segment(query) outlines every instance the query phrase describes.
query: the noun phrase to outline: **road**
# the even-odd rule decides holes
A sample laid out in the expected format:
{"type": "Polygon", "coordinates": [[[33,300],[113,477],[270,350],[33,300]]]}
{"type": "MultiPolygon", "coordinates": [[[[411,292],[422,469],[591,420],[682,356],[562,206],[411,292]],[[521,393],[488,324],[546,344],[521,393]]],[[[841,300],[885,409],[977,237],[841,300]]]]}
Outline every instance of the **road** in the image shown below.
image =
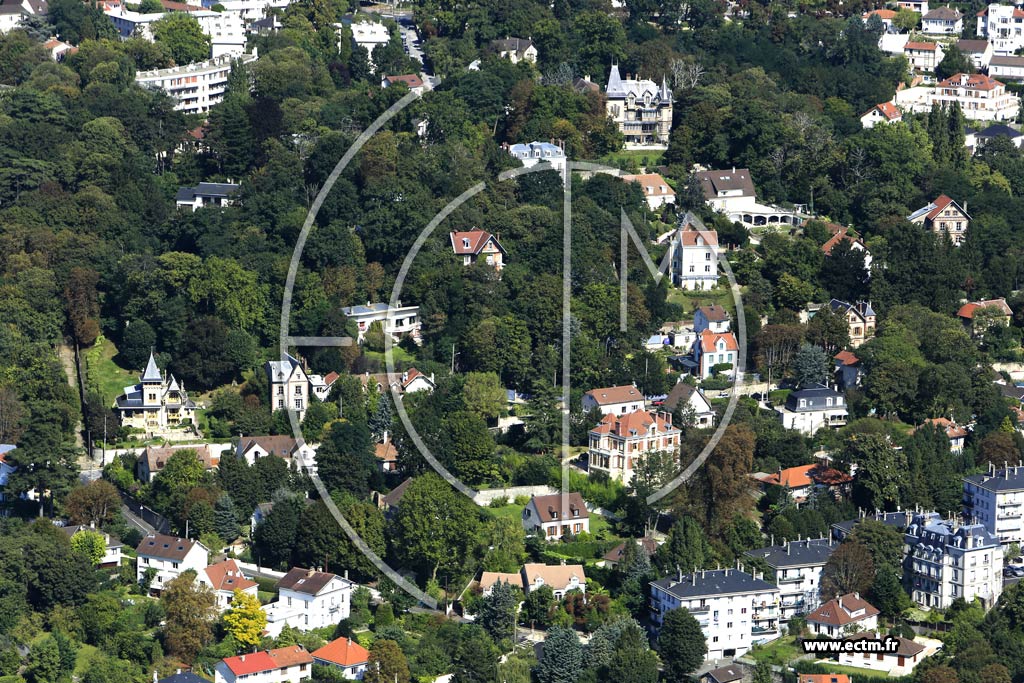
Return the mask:
{"type": "Polygon", "coordinates": [[[425,64],[424,54],[420,45],[420,40],[417,31],[410,21],[403,21],[399,23],[399,29],[402,36],[403,46],[409,57],[418,60],[423,66],[420,76],[425,86],[425,90],[432,90],[440,83],[440,79],[429,73],[425,64]]]}

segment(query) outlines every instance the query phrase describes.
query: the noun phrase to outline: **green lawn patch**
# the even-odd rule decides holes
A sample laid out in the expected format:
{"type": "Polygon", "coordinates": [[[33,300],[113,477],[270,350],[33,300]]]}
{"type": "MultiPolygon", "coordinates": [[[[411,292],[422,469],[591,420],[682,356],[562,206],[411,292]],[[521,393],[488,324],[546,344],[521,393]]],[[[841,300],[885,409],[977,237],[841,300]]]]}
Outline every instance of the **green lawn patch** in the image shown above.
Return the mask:
{"type": "Polygon", "coordinates": [[[81,644],[76,656],[76,661],[73,676],[77,679],[84,675],[93,664],[93,660],[99,653],[98,648],[92,645],[86,644],[81,644]]]}
{"type": "Polygon", "coordinates": [[[135,372],[123,369],[116,364],[113,359],[118,353],[116,347],[110,340],[100,335],[93,347],[84,351],[84,356],[86,371],[86,383],[89,390],[99,392],[105,404],[112,405],[114,401],[123,391],[126,386],[134,385],[138,381],[138,377],[135,372]]]}
{"type": "Polygon", "coordinates": [[[524,506],[521,506],[513,504],[509,504],[502,507],[494,508],[488,507],[486,508],[490,514],[497,518],[504,518],[517,520],[521,519],[522,513],[524,506]]]}
{"type": "MultiPolygon", "coordinates": [[[[414,364],[416,360],[415,356],[399,346],[396,345],[392,347],[394,360],[396,364],[414,364]]],[[[386,361],[384,352],[364,350],[365,357],[378,360],[382,368],[386,367],[386,361]]]]}
{"type": "Polygon", "coordinates": [[[861,677],[885,679],[889,677],[888,673],[881,671],[871,669],[854,667],[840,665],[831,660],[817,660],[815,663],[822,667],[827,668],[829,673],[842,673],[861,677]]]}
{"type": "Polygon", "coordinates": [[[765,662],[775,665],[784,666],[803,654],[797,645],[795,636],[785,636],[762,645],[755,645],[747,655],[759,662],[765,662]]]}
{"type": "Polygon", "coordinates": [[[729,311],[731,315],[735,316],[735,303],[730,289],[723,287],[719,287],[715,289],[695,291],[676,288],[671,288],[668,295],[667,300],[672,303],[681,305],[687,315],[691,315],[699,306],[715,304],[721,305],[729,311]]]}
{"type": "Polygon", "coordinates": [[[650,168],[661,164],[662,157],[664,152],[660,150],[621,150],[606,155],[600,159],[600,162],[612,166],[625,170],[639,170],[640,166],[650,168]]]}

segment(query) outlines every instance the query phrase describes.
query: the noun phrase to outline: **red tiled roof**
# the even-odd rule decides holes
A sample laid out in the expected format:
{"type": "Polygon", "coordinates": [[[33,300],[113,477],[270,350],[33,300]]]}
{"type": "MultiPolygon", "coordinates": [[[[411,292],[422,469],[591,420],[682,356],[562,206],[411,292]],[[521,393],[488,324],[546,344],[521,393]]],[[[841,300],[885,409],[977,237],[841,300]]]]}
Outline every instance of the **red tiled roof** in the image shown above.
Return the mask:
{"type": "Polygon", "coordinates": [[[350,667],[367,663],[369,655],[368,650],[350,638],[339,638],[316,650],[312,654],[313,659],[329,662],[344,667],[350,667]]]}
{"type": "Polygon", "coordinates": [[[837,598],[833,598],[806,616],[806,621],[836,626],[844,626],[879,614],[879,610],[864,600],[857,593],[851,593],[837,598]],[[864,615],[852,618],[851,613],[864,609],[864,615]]]}
{"type": "Polygon", "coordinates": [[[837,470],[818,464],[812,464],[784,469],[761,479],[764,483],[780,485],[790,489],[807,487],[816,482],[828,486],[843,484],[852,481],[851,477],[837,470]]]}
{"type": "Polygon", "coordinates": [[[620,386],[592,389],[591,391],[585,392],[599,405],[605,405],[637,401],[643,401],[643,394],[633,385],[620,386]]]}
{"type": "Polygon", "coordinates": [[[713,230],[699,230],[687,224],[684,229],[680,231],[680,240],[682,246],[698,246],[697,239],[702,237],[704,246],[705,245],[718,247],[718,240],[717,231],[713,230]]]}
{"type": "Polygon", "coordinates": [[[835,232],[831,238],[830,238],[822,245],[821,250],[826,256],[831,255],[833,249],[842,241],[848,241],[852,244],[862,243],[859,239],[854,236],[847,234],[844,227],[841,231],[835,232]]]}
{"type": "Polygon", "coordinates": [[[894,19],[897,13],[893,10],[881,9],[876,9],[863,14],[862,18],[866,20],[872,15],[878,15],[880,19],[886,20],[890,20],[894,19]]]}
{"type": "Polygon", "coordinates": [[[932,203],[936,206],[926,215],[926,219],[932,220],[937,216],[947,207],[952,203],[956,204],[951,198],[944,194],[942,194],[932,203]]]}
{"type": "Polygon", "coordinates": [[[863,114],[868,115],[873,111],[877,110],[889,121],[894,121],[902,119],[902,114],[898,108],[891,102],[884,102],[876,105],[863,114]]]}
{"type": "Polygon", "coordinates": [[[428,381],[431,381],[428,377],[413,367],[408,369],[403,380],[401,385],[403,390],[407,388],[416,378],[421,377],[428,381]]]}
{"type": "Polygon", "coordinates": [[[834,356],[834,359],[840,362],[844,366],[850,366],[858,364],[860,361],[858,357],[853,353],[844,349],[834,356]]]}
{"type": "Polygon", "coordinates": [[[387,462],[397,461],[397,451],[392,441],[388,441],[387,443],[377,443],[374,447],[376,457],[381,460],[387,462]]]}
{"type": "Polygon", "coordinates": [[[949,439],[962,438],[967,436],[967,431],[964,427],[957,425],[947,418],[941,417],[939,418],[932,418],[924,420],[924,424],[929,424],[943,430],[949,439]]]}
{"type": "Polygon", "coordinates": [[[707,353],[716,348],[719,338],[725,342],[725,350],[729,350],[733,351],[738,350],[738,344],[735,337],[731,332],[716,333],[708,329],[702,331],[700,337],[700,342],[702,351],[707,353]]]}
{"type": "Polygon", "coordinates": [[[844,674],[799,674],[799,683],[850,683],[849,675],[844,674]]]}
{"type": "Polygon", "coordinates": [[[289,646],[282,648],[236,656],[223,659],[224,664],[237,676],[249,675],[257,673],[266,672],[301,664],[312,664],[313,660],[311,655],[301,646],[289,646]]]}
{"type": "Polygon", "coordinates": [[[228,591],[245,590],[259,585],[243,576],[235,560],[229,559],[207,567],[203,570],[214,589],[228,591]]]}
{"type": "Polygon", "coordinates": [[[642,410],[638,410],[625,415],[608,414],[604,416],[599,424],[590,431],[593,433],[608,434],[624,438],[635,436],[642,436],[648,434],[649,428],[656,423],[658,433],[664,433],[675,429],[668,420],[664,419],[660,414],[655,414],[642,410]]]}
{"type": "Polygon", "coordinates": [[[410,89],[423,86],[423,82],[419,75],[415,74],[408,74],[404,75],[390,76],[385,77],[387,81],[392,84],[400,82],[408,86],[410,89]]]}
{"type": "Polygon", "coordinates": [[[324,377],[324,383],[328,386],[332,385],[340,376],[340,374],[336,372],[332,371],[324,377]]]}
{"type": "Polygon", "coordinates": [[[469,231],[454,231],[450,233],[450,239],[455,255],[464,255],[479,254],[486,245],[490,239],[494,239],[495,246],[501,251],[505,251],[498,242],[490,233],[477,229],[469,231]]]}
{"type": "Polygon", "coordinates": [[[936,43],[926,42],[907,42],[904,47],[904,51],[911,50],[934,51],[937,49],[936,43]]]}
{"type": "Polygon", "coordinates": [[[1003,83],[983,74],[968,74],[958,73],[938,83],[936,87],[941,88],[952,88],[961,87],[973,90],[990,90],[1003,85],[1003,83]]]}
{"type": "Polygon", "coordinates": [[[1002,314],[1008,316],[1012,315],[1012,311],[1003,297],[998,299],[984,300],[964,304],[957,312],[958,317],[969,319],[973,319],[974,314],[977,309],[982,308],[994,307],[999,309],[1002,314]]]}
{"type": "Polygon", "coordinates": [[[654,173],[647,174],[627,175],[620,176],[625,183],[633,182],[639,183],[645,196],[675,196],[675,192],[660,174],[654,173]]]}

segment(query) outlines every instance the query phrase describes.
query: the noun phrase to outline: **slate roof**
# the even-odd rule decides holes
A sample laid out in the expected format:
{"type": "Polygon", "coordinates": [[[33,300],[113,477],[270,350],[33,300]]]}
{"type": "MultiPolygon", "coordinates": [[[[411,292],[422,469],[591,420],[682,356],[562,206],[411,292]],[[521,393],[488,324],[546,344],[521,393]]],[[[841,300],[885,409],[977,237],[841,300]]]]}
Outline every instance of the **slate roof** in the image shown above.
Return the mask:
{"type": "Polygon", "coordinates": [[[922,17],[922,20],[957,21],[963,17],[958,10],[948,7],[938,7],[931,10],[922,17]]]}
{"type": "Polygon", "coordinates": [[[197,186],[191,187],[180,187],[177,192],[175,197],[176,201],[192,202],[197,196],[220,198],[226,198],[235,194],[239,189],[240,185],[231,183],[216,183],[200,182],[197,186]]]}
{"type": "Polygon", "coordinates": [[[706,596],[713,596],[757,592],[779,592],[778,587],[743,571],[735,569],[697,571],[691,574],[673,574],[651,583],[674,597],[683,600],[706,596]]]}
{"type": "Polygon", "coordinates": [[[729,192],[737,190],[741,190],[741,196],[754,196],[755,192],[749,169],[742,168],[738,169],[728,170],[717,170],[699,171],[694,174],[700,183],[706,199],[713,199],[718,197],[720,192],[729,192]]]}
{"type": "Polygon", "coordinates": [[[966,54],[979,53],[984,53],[988,48],[989,44],[987,40],[959,39],[956,45],[961,52],[966,54]]]}
{"type": "Polygon", "coordinates": [[[731,683],[742,679],[744,674],[742,668],[734,664],[709,671],[704,675],[716,683],[731,683]]]}
{"type": "Polygon", "coordinates": [[[157,683],[209,683],[209,681],[191,672],[180,672],[159,680],[157,683]]]}
{"type": "Polygon", "coordinates": [[[760,559],[774,569],[805,566],[824,565],[839,545],[830,539],[803,539],[805,540],[790,541],[784,544],[774,545],[744,552],[747,557],[760,559]]]}
{"type": "Polygon", "coordinates": [[[644,554],[649,557],[653,556],[659,546],[653,538],[647,537],[643,537],[638,539],[630,539],[618,545],[603,556],[603,559],[609,562],[619,563],[625,553],[626,543],[631,542],[635,543],[640,551],[644,554]]]}
{"type": "MultiPolygon", "coordinates": [[[[1007,137],[1012,139],[1024,135],[1020,131],[1005,124],[994,124],[975,134],[977,137],[987,139],[998,137],[1007,137]]],[[[1021,64],[1024,64],[1024,57],[1019,57],[1021,64]]]]}
{"type": "Polygon", "coordinates": [[[296,567],[291,569],[288,573],[277,582],[278,589],[286,589],[315,596],[334,579],[339,577],[332,573],[296,567]]]}
{"type": "Polygon", "coordinates": [[[384,496],[383,501],[387,507],[394,507],[400,504],[401,499],[407,489],[413,480],[411,477],[401,483],[384,496]]]}
{"type": "Polygon", "coordinates": [[[670,391],[662,406],[665,410],[672,411],[682,402],[688,402],[690,398],[697,389],[685,382],[677,382],[670,391]]]}
{"type": "Polygon", "coordinates": [[[871,520],[880,522],[887,526],[895,527],[900,530],[905,529],[910,523],[913,517],[912,511],[897,511],[895,512],[880,512],[871,514],[851,520],[835,523],[831,527],[832,529],[844,532],[844,535],[849,535],[858,523],[865,520],[871,520]]]}
{"type": "Polygon", "coordinates": [[[984,473],[965,476],[964,480],[972,483],[986,490],[996,492],[1007,492],[1024,490],[1024,467],[1018,466],[1011,466],[1006,468],[1002,468],[984,473]]]}
{"type": "Polygon", "coordinates": [[[183,560],[193,547],[200,544],[196,541],[160,534],[151,534],[141,540],[136,549],[138,555],[142,555],[175,561],[183,560]]]}

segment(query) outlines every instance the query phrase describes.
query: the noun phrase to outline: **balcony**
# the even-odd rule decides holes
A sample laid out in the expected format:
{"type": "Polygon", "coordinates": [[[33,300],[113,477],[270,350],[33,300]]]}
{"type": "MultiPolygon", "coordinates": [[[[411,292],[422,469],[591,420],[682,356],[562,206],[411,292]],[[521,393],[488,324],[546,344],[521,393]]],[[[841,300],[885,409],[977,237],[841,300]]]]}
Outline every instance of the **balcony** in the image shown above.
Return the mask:
{"type": "Polygon", "coordinates": [[[777,626],[771,626],[766,627],[756,626],[752,626],[751,633],[755,635],[761,635],[777,633],[778,631],[777,626]]]}
{"type": "Polygon", "coordinates": [[[798,583],[802,582],[805,578],[802,576],[797,576],[793,577],[777,578],[775,583],[778,585],[798,583]]]}

